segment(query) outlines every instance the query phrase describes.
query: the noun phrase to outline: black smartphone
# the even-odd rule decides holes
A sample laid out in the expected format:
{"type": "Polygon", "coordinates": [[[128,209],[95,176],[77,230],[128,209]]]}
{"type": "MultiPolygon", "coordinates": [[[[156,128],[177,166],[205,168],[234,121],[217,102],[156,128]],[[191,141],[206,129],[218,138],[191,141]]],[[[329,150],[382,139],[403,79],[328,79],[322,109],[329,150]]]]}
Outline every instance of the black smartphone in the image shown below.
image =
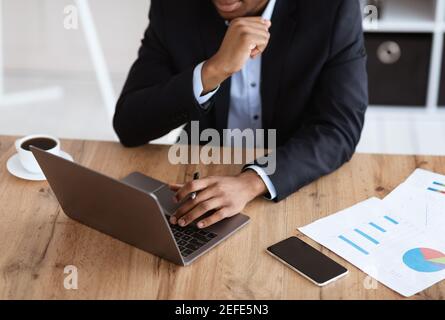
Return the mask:
{"type": "Polygon", "coordinates": [[[267,248],[267,252],[307,279],[319,286],[324,286],[344,276],[348,273],[348,270],[339,264],[323,254],[308,244],[296,237],[291,237],[267,248]]]}

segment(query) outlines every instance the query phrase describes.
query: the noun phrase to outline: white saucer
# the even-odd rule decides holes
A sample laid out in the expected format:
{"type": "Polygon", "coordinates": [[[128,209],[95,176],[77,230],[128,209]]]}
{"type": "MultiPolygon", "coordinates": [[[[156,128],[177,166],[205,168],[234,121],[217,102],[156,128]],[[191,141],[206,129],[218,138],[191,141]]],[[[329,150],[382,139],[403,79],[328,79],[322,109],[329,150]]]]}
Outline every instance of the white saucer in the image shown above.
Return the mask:
{"type": "MultiPolygon", "coordinates": [[[[43,173],[32,173],[26,170],[22,165],[20,161],[17,153],[11,157],[7,162],[7,170],[13,175],[19,178],[27,180],[36,181],[42,181],[46,180],[46,179],[43,173]]],[[[73,160],[72,156],[67,153],[63,151],[60,151],[60,157],[70,161],[74,161],[73,160]]]]}

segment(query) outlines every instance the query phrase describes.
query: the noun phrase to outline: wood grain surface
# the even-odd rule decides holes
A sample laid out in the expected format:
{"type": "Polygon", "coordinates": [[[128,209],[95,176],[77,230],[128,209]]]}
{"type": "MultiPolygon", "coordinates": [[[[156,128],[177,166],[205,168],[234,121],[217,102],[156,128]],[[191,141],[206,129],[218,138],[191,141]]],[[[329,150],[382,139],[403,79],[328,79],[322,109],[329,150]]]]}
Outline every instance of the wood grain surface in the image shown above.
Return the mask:
{"type": "MultiPolygon", "coordinates": [[[[367,275],[337,256],[297,232],[296,228],[355,204],[372,196],[383,197],[400,183],[416,168],[422,168],[445,174],[445,157],[415,156],[400,156],[356,154],[351,161],[334,173],[311,184],[280,203],[258,199],[247,206],[244,212],[251,217],[251,223],[233,236],[188,267],[180,267],[130,246],[69,219],[62,211],[47,182],[32,182],[18,179],[7,172],[6,161],[15,153],[14,142],[16,138],[2,136],[0,143],[0,299],[402,299],[400,295],[380,284],[374,289],[366,289],[367,275]],[[349,269],[350,275],[323,288],[317,287],[274,259],[264,251],[267,247],[292,235],[297,235],[349,269]],[[72,264],[78,269],[78,290],[64,289],[64,267],[72,264]]],[[[167,158],[168,147],[151,145],[129,150],[114,142],[62,140],[62,149],[70,153],[78,163],[115,178],[121,178],[134,170],[167,182],[183,182],[191,179],[194,171],[200,169],[201,176],[237,174],[241,167],[237,165],[170,165],[167,158]]],[[[445,281],[415,296],[414,299],[445,299],[445,281]]]]}

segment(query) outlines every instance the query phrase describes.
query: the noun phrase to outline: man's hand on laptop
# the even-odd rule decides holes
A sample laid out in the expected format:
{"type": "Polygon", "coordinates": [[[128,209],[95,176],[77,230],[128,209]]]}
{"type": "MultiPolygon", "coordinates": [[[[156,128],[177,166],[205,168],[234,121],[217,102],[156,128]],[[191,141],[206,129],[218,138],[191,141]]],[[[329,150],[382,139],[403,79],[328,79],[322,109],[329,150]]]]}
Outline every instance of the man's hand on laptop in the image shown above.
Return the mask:
{"type": "Polygon", "coordinates": [[[198,228],[204,228],[224,219],[235,215],[242,211],[247,204],[255,198],[266,193],[267,189],[261,178],[253,170],[247,170],[236,176],[224,176],[208,177],[197,180],[190,181],[184,185],[170,185],[170,187],[176,194],[174,201],[180,202],[188,198],[173,215],[169,221],[173,224],[178,224],[181,226],[186,226],[196,220],[198,228]],[[200,220],[199,218],[208,212],[213,210],[215,211],[212,215],[200,220]],[[189,195],[194,192],[198,194],[193,200],[189,195]]]}

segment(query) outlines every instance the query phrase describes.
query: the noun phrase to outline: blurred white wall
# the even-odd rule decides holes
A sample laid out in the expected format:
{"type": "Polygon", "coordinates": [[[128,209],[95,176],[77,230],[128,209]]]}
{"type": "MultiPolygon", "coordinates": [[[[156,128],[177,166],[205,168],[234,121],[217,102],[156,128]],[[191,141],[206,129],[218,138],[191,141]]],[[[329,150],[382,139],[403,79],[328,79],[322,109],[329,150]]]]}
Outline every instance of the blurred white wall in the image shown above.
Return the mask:
{"type": "MultiPolygon", "coordinates": [[[[44,132],[65,138],[116,140],[100,90],[83,33],[81,20],[78,30],[65,30],[64,25],[64,7],[74,4],[74,0],[0,0],[3,6],[3,13],[0,19],[3,27],[4,41],[1,49],[4,51],[6,72],[5,83],[5,93],[21,93],[56,85],[63,88],[64,94],[62,98],[54,100],[30,101],[17,105],[0,105],[0,135],[21,135],[44,132]]],[[[135,59],[142,35],[148,24],[148,12],[151,0],[89,0],[98,34],[111,75],[115,94],[119,94],[130,66],[135,59]]],[[[445,154],[445,144],[439,144],[430,137],[444,136],[445,130],[443,119],[435,116],[424,120],[408,116],[404,118],[400,112],[394,116],[377,114],[372,117],[368,114],[366,125],[358,150],[362,152],[445,154]]],[[[390,0],[393,4],[411,4],[412,0],[390,0]]],[[[167,143],[175,140],[175,132],[163,141],[167,143]]],[[[396,12],[397,22],[406,11],[396,12]]]]}
{"type": "MultiPolygon", "coordinates": [[[[64,25],[64,6],[75,4],[69,0],[3,0],[3,14],[2,19],[4,31],[4,37],[5,63],[8,73],[16,71],[37,72],[45,71],[53,73],[63,73],[67,72],[78,73],[92,72],[92,66],[82,29],[82,23],[78,30],[65,30],[64,25]]],[[[149,0],[90,0],[89,2],[110,71],[114,74],[126,74],[130,65],[134,61],[143,32],[148,24],[148,18],[149,0]]]]}

